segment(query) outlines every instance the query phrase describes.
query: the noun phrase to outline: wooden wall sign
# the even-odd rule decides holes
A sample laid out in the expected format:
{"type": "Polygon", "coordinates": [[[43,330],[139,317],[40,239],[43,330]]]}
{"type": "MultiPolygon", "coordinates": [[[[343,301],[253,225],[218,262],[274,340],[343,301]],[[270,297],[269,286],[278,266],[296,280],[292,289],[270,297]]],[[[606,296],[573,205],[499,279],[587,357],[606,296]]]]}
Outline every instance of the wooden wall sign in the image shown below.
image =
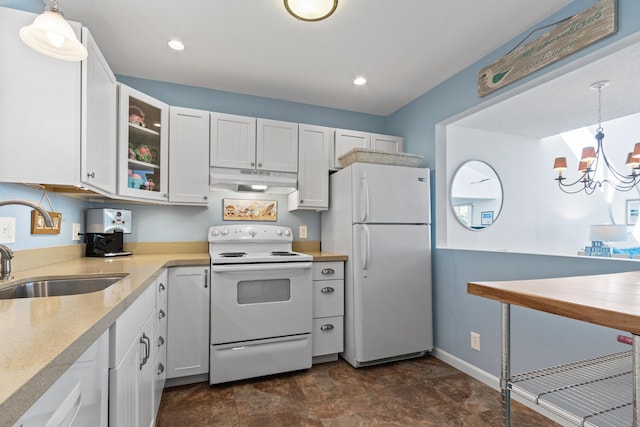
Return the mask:
{"type": "Polygon", "coordinates": [[[553,29],[543,34],[535,40],[511,52],[496,62],[480,70],[478,80],[478,94],[482,97],[504,86],[530,74],[612,34],[617,31],[617,7],[616,0],[599,0],[596,4],[562,22],[553,29]]]}
{"type": "Polygon", "coordinates": [[[62,218],[62,214],[57,212],[48,212],[52,219],[53,223],[53,227],[49,227],[45,224],[44,217],[37,211],[32,209],[31,214],[31,234],[60,234],[62,218]]]}

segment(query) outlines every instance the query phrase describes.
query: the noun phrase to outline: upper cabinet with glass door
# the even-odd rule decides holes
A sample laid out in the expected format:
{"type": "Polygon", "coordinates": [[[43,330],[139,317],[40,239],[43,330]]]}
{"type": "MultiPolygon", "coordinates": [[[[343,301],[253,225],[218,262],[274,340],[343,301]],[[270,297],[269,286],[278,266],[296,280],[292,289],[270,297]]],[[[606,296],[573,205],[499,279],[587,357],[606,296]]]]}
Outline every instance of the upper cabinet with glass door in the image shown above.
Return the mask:
{"type": "Polygon", "coordinates": [[[168,201],[168,105],[125,85],[119,84],[119,145],[118,192],[120,196],[125,196],[134,198],[168,201]]]}

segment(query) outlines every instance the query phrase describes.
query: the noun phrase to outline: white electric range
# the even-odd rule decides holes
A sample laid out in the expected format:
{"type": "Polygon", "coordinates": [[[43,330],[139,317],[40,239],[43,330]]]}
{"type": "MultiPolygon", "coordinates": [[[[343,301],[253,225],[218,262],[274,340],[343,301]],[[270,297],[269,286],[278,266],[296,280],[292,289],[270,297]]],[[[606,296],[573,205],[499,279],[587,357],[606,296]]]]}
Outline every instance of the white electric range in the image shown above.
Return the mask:
{"type": "Polygon", "coordinates": [[[293,238],[291,228],[273,225],[241,224],[210,227],[208,235],[211,261],[211,319],[210,384],[214,384],[289,371],[310,368],[312,359],[311,337],[312,323],[312,295],[311,256],[291,251],[293,238]]]}

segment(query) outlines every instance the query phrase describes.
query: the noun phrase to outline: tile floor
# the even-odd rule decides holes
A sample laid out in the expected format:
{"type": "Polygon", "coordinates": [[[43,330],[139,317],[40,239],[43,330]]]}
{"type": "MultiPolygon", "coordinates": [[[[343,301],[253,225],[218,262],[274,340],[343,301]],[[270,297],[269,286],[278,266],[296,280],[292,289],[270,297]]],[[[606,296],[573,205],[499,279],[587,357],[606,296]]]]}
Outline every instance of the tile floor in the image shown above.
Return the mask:
{"type": "MultiPolygon", "coordinates": [[[[502,425],[500,393],[430,355],[421,358],[358,369],[353,368],[343,360],[315,365],[309,370],[213,386],[203,383],[169,388],[164,391],[157,421],[157,427],[196,426],[254,426],[258,427],[321,426],[349,427],[354,426],[468,426],[477,427],[502,425]]],[[[558,425],[514,401],[512,407],[512,426],[552,427],[558,425]]]]}

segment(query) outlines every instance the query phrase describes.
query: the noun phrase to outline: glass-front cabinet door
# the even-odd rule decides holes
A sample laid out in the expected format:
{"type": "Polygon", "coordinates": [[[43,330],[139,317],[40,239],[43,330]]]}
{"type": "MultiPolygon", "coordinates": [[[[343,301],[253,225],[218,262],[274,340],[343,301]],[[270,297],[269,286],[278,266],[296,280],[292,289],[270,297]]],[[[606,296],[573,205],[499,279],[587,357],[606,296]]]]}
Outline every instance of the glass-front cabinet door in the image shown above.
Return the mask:
{"type": "Polygon", "coordinates": [[[130,87],[119,83],[119,146],[118,191],[119,195],[136,198],[168,201],[168,105],[130,87]]]}

